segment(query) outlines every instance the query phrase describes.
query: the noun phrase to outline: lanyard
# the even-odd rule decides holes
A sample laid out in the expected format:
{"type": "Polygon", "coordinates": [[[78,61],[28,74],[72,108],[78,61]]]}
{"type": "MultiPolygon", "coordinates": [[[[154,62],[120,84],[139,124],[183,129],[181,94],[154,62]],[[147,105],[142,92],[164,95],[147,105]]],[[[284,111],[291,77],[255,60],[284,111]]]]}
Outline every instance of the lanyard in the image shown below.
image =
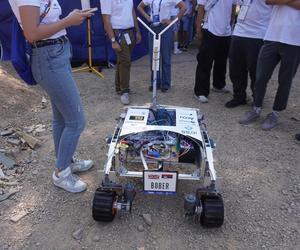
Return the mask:
{"type": "MultiPolygon", "coordinates": [[[[152,0],[151,8],[152,14],[153,17],[154,15],[154,1],[156,0],[152,0]]],[[[160,13],[161,7],[162,1],[163,0],[160,0],[158,12],[158,16],[160,13]]]]}
{"type": "Polygon", "coordinates": [[[49,12],[51,8],[51,0],[48,0],[47,4],[45,5],[44,10],[40,17],[40,22],[44,19],[49,12]]]}

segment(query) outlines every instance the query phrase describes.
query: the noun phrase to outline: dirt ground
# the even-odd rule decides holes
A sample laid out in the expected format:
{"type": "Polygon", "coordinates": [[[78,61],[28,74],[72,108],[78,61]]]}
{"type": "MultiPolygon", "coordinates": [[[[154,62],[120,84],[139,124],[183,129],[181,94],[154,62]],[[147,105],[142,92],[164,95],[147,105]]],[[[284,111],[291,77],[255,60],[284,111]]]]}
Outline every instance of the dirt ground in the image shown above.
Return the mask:
{"type": "MultiPolygon", "coordinates": [[[[251,105],[230,109],[224,108],[224,103],[230,99],[231,94],[223,94],[211,93],[208,104],[200,104],[193,96],[193,88],[196,63],[196,49],[192,48],[186,53],[173,56],[172,75],[172,89],[167,93],[159,93],[159,103],[199,108],[204,113],[209,133],[216,143],[215,162],[218,173],[222,178],[222,192],[225,204],[225,223],[220,229],[205,229],[195,222],[184,219],[183,208],[183,195],[197,188],[197,183],[183,181],[179,183],[179,192],[177,197],[167,197],[147,196],[139,193],[135,200],[132,214],[124,215],[110,223],[96,223],[91,217],[91,201],[95,190],[100,182],[100,170],[104,165],[107,150],[104,139],[106,135],[112,133],[115,125],[115,120],[122,111],[123,107],[114,91],[114,69],[104,69],[105,80],[89,73],[79,73],[75,74],[87,115],[87,127],[81,138],[77,153],[82,158],[91,158],[96,162],[92,171],[80,175],[84,181],[88,183],[88,190],[80,194],[70,194],[53,186],[50,179],[54,164],[53,142],[51,136],[51,110],[48,98],[39,87],[29,88],[15,78],[9,66],[3,63],[0,69],[0,131],[9,128],[23,128],[34,125],[43,125],[44,131],[37,132],[34,136],[42,141],[41,147],[33,151],[29,149],[20,150],[8,143],[8,138],[0,135],[0,150],[8,153],[19,165],[9,170],[0,166],[10,182],[17,182],[16,188],[18,192],[0,203],[0,249],[166,249],[300,249],[300,144],[294,140],[294,134],[300,132],[300,69],[294,81],[287,110],[281,114],[279,126],[267,133],[260,129],[260,120],[252,125],[242,126],[236,121],[251,105]],[[142,213],[149,213],[152,217],[152,226],[144,223],[142,213]],[[11,222],[12,217],[24,213],[24,217],[17,222],[11,222]],[[78,240],[74,239],[73,234],[77,229],[81,232],[78,240]],[[44,95],[48,102],[42,101],[44,95]]],[[[149,81],[149,58],[145,57],[133,63],[132,70],[131,89],[132,104],[143,104],[151,101],[151,95],[147,89],[149,81]]],[[[264,105],[263,116],[271,110],[277,84],[277,70],[269,85],[264,105]]],[[[0,192],[5,193],[11,188],[0,185],[0,192]]]]}

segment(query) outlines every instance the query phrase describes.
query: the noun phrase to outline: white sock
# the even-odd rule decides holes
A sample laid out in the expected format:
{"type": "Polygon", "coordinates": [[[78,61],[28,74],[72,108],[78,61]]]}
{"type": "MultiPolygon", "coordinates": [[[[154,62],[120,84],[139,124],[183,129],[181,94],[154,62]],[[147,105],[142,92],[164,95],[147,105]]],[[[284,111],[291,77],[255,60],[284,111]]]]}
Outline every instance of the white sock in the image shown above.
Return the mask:
{"type": "Polygon", "coordinates": [[[176,40],[174,43],[174,50],[178,50],[178,42],[176,40]]]}

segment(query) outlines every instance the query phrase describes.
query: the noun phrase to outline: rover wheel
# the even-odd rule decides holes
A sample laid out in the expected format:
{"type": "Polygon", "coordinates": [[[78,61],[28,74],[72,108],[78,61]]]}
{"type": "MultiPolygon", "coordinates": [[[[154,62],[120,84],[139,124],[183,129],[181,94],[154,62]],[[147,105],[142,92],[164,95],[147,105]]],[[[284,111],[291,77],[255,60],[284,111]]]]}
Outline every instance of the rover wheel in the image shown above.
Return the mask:
{"type": "Polygon", "coordinates": [[[221,227],[223,223],[224,219],[224,207],[223,200],[221,196],[222,195],[203,195],[201,198],[203,209],[200,220],[202,225],[206,227],[221,227]]]}
{"type": "Polygon", "coordinates": [[[113,208],[113,204],[115,200],[116,196],[115,192],[109,191],[105,191],[97,189],[94,195],[92,213],[94,220],[98,221],[109,222],[113,220],[115,216],[116,212],[117,211],[113,208]]]}

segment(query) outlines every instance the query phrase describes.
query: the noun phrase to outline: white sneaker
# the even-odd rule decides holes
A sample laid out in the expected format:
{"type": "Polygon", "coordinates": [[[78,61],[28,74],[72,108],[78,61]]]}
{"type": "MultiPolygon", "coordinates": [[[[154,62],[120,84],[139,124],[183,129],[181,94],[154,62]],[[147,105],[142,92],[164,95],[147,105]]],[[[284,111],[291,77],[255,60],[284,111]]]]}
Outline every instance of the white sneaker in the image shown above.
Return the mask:
{"type": "Polygon", "coordinates": [[[130,93],[123,93],[120,98],[122,104],[124,105],[128,105],[130,103],[129,94],[130,93]]]}
{"type": "Polygon", "coordinates": [[[175,55],[183,53],[182,52],[182,50],[178,49],[174,49],[174,53],[175,55]]]}
{"type": "Polygon", "coordinates": [[[93,167],[94,162],[91,160],[81,160],[74,157],[73,158],[73,162],[70,166],[72,173],[81,172],[83,172],[88,170],[93,167]]]}
{"type": "Polygon", "coordinates": [[[226,86],[225,87],[220,89],[214,87],[211,89],[215,92],[220,93],[229,93],[230,91],[226,86]]]}
{"type": "Polygon", "coordinates": [[[78,176],[72,174],[70,166],[64,170],[58,173],[59,177],[57,177],[54,171],[52,177],[54,185],[63,189],[69,192],[73,193],[77,193],[85,191],[87,187],[86,183],[80,180],[78,176]]]}
{"type": "Polygon", "coordinates": [[[195,95],[195,96],[199,102],[200,101],[202,103],[207,103],[208,102],[208,98],[202,95],[199,96],[195,95]]]}

